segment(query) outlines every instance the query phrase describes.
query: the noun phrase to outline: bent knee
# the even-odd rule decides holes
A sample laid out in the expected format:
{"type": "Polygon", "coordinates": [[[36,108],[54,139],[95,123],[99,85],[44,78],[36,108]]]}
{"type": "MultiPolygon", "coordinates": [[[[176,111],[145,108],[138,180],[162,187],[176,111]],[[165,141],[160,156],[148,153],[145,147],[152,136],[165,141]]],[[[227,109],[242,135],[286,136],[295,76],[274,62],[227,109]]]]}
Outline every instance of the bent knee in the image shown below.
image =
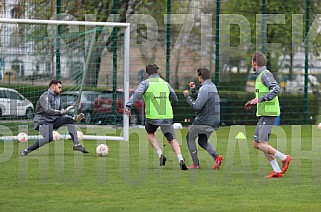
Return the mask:
{"type": "Polygon", "coordinates": [[[170,142],[174,139],[174,135],[173,137],[172,133],[166,132],[168,133],[164,133],[164,135],[166,138],[168,142],[170,142]]]}
{"type": "Polygon", "coordinates": [[[154,136],[154,133],[148,132],[147,131],[147,136],[154,136]]]}

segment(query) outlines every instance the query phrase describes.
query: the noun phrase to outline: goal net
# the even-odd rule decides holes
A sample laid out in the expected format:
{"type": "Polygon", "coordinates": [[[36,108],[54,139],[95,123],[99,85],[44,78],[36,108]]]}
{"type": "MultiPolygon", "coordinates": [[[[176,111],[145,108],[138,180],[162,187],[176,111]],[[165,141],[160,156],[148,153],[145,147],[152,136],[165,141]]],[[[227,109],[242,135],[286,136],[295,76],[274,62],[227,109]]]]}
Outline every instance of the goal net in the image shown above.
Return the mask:
{"type": "MultiPolygon", "coordinates": [[[[78,125],[84,133],[84,139],[111,140],[127,141],[129,121],[124,112],[125,103],[129,97],[129,42],[130,32],[128,23],[72,21],[66,17],[59,20],[0,19],[0,115],[2,128],[9,127],[13,135],[17,135],[21,130],[28,131],[28,135],[37,135],[33,128],[33,116],[36,103],[41,94],[47,90],[50,80],[55,79],[61,80],[63,88],[61,99],[64,108],[72,105],[76,108],[68,114],[72,116],[82,113],[86,116],[78,125]]],[[[10,134],[5,134],[6,130],[0,139],[9,138],[10,134]]]]}

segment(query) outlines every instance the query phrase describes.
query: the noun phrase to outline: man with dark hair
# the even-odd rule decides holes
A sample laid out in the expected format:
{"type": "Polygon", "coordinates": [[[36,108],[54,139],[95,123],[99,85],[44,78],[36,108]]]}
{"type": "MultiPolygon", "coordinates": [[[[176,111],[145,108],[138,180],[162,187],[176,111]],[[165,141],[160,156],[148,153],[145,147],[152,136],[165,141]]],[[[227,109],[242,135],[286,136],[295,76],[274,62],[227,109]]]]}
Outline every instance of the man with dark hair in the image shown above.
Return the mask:
{"type": "Polygon", "coordinates": [[[210,79],[210,71],[206,68],[199,68],[197,71],[198,79],[201,84],[200,88],[197,92],[194,81],[189,83],[191,93],[187,90],[183,91],[187,104],[191,106],[196,112],[196,117],[190,127],[186,137],[188,146],[193,163],[191,166],[188,166],[189,169],[198,169],[200,168],[198,156],[197,151],[197,147],[195,141],[198,137],[198,144],[205,150],[209,153],[214,160],[214,164],[211,169],[219,169],[221,165],[223,158],[222,156],[218,154],[211,144],[208,141],[208,139],[214,130],[218,130],[220,121],[220,98],[217,89],[215,85],[210,79]]]}
{"type": "Polygon", "coordinates": [[[164,135],[170,144],[178,159],[179,165],[182,170],[187,170],[186,166],[181,153],[180,147],[175,137],[175,132],[173,126],[173,115],[172,104],[176,105],[178,103],[178,99],[175,92],[169,83],[160,78],[157,72],[159,68],[154,64],[148,64],[146,67],[146,72],[148,79],[141,82],[129,100],[126,105],[126,113],[130,118],[131,114],[131,108],[136,100],[140,99],[141,95],[144,97],[145,105],[145,115],[146,117],[145,128],[147,132],[148,139],[150,143],[158,155],[160,159],[160,166],[164,166],[166,161],[166,157],[164,156],[162,151],[156,138],[155,133],[159,126],[164,135]]]}
{"type": "Polygon", "coordinates": [[[146,67],[146,72],[149,76],[153,74],[156,74],[158,71],[159,67],[155,64],[148,64],[146,67]]]}
{"type": "Polygon", "coordinates": [[[49,89],[41,95],[36,105],[34,121],[35,129],[39,131],[43,138],[39,139],[33,144],[20,152],[21,156],[25,156],[42,146],[52,141],[53,139],[53,130],[57,129],[63,125],[67,125],[67,127],[74,144],[73,149],[75,151],[79,151],[85,153],[89,153],[80,143],[78,137],[74,119],[66,114],[74,107],[70,106],[63,110],[59,95],[61,94],[62,90],[62,85],[61,81],[57,80],[52,80],[49,84],[49,89]]]}
{"type": "Polygon", "coordinates": [[[283,177],[283,175],[287,170],[291,160],[292,159],[290,155],[286,155],[280,152],[273,147],[268,143],[273,125],[276,119],[280,114],[280,110],[278,96],[280,88],[270,71],[266,69],[267,60],[264,54],[260,52],[257,52],[252,55],[252,67],[254,72],[257,76],[256,83],[255,82],[256,97],[245,104],[245,109],[250,110],[253,105],[257,105],[257,110],[256,115],[259,119],[256,128],[253,143],[253,147],[263,152],[265,156],[270,163],[273,169],[271,173],[266,176],[266,178],[276,178],[283,177]],[[280,168],[276,159],[277,158],[282,161],[282,171],[280,168]]]}

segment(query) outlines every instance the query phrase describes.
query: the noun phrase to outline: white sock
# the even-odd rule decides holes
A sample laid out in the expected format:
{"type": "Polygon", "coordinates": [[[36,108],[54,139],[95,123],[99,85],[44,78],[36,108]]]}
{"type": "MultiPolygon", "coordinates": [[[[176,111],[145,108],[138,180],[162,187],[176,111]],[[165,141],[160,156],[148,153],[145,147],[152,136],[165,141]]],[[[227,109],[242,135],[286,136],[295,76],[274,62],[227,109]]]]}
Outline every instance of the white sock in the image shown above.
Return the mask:
{"type": "Polygon", "coordinates": [[[182,159],[183,160],[182,154],[178,154],[177,156],[179,163],[182,159]]]}
{"type": "Polygon", "coordinates": [[[281,170],[278,164],[276,159],[275,159],[271,161],[270,162],[270,163],[274,171],[274,172],[279,173],[281,172],[281,170]]]}
{"type": "Polygon", "coordinates": [[[161,157],[162,153],[163,154],[161,149],[160,149],[156,151],[159,157],[161,157]]]}
{"type": "Polygon", "coordinates": [[[286,155],[278,151],[277,150],[274,156],[280,159],[281,160],[285,160],[286,159],[286,155]]]}

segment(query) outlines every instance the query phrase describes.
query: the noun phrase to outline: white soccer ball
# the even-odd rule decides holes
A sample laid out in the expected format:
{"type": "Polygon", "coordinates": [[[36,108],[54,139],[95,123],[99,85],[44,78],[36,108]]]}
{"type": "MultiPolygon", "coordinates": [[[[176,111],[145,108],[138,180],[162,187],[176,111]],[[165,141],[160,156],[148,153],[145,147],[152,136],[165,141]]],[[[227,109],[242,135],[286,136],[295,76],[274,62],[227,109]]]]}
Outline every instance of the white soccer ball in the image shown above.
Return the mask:
{"type": "Polygon", "coordinates": [[[27,142],[28,140],[28,135],[26,133],[22,132],[20,132],[17,136],[18,143],[19,142],[27,142]]]}
{"type": "Polygon", "coordinates": [[[83,140],[84,135],[83,134],[81,131],[77,131],[77,135],[79,140],[83,140]]]}
{"type": "Polygon", "coordinates": [[[55,131],[53,131],[53,140],[55,141],[60,140],[61,136],[59,132],[55,131]]]}
{"type": "Polygon", "coordinates": [[[105,144],[99,144],[96,149],[97,156],[102,157],[104,157],[108,155],[109,151],[109,147],[105,144]]]}
{"type": "Polygon", "coordinates": [[[183,127],[181,123],[174,123],[173,125],[174,129],[182,129],[183,127]]]}

